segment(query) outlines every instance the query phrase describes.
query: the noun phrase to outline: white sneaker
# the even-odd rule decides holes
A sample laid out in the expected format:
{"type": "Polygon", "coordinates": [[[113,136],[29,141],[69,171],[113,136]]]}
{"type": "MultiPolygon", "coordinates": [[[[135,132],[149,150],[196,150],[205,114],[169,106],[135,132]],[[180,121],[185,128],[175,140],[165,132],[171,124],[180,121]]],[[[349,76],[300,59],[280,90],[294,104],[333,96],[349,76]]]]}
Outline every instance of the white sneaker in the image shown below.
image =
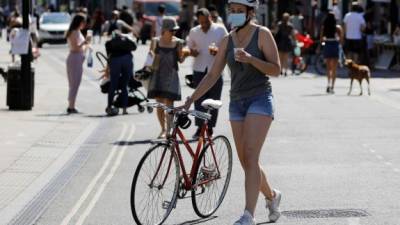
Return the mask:
{"type": "Polygon", "coordinates": [[[233,225],[256,225],[256,223],[252,215],[246,210],[245,209],[244,213],[239,220],[234,223],[233,225]]]}
{"type": "Polygon", "coordinates": [[[267,207],[269,211],[269,221],[271,222],[275,222],[280,218],[281,214],[279,207],[280,205],[282,195],[280,191],[274,189],[273,191],[275,194],[275,196],[273,200],[271,201],[267,199],[266,200],[267,204],[266,208],[267,207]]]}

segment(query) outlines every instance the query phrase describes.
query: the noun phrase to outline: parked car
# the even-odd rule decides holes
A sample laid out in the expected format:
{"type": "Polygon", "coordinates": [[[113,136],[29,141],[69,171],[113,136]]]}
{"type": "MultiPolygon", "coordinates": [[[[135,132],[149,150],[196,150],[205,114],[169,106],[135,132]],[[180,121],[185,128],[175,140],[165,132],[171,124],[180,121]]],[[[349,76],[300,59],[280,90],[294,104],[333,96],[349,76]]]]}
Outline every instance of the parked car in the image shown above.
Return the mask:
{"type": "Polygon", "coordinates": [[[39,21],[38,38],[38,47],[42,47],[43,43],[66,43],[65,33],[68,29],[71,21],[71,17],[68,13],[58,12],[52,12],[50,13],[45,13],[41,16],[39,21]]]}
{"type": "Polygon", "coordinates": [[[142,25],[140,33],[140,38],[144,44],[151,37],[152,27],[158,15],[158,6],[162,4],[166,7],[165,16],[171,16],[177,18],[181,9],[181,4],[182,0],[134,0],[134,6],[137,11],[142,13],[142,17],[141,21],[142,25]]]}

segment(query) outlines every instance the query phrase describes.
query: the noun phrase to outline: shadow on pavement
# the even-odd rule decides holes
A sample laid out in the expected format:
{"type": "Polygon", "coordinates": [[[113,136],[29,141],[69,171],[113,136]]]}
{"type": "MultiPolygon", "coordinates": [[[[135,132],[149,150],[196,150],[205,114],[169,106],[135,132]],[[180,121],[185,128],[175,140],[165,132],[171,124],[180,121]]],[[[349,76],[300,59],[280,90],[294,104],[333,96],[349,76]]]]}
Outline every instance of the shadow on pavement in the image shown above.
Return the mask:
{"type": "Polygon", "coordinates": [[[320,97],[327,96],[331,96],[331,94],[321,93],[317,93],[319,94],[314,94],[300,95],[303,97],[320,97]]]}
{"type": "Polygon", "coordinates": [[[257,223],[257,225],[270,224],[275,223],[273,222],[266,221],[266,222],[257,223]]]}
{"type": "Polygon", "coordinates": [[[208,218],[204,218],[193,220],[188,221],[181,223],[175,225],[191,225],[204,223],[215,219],[217,218],[217,216],[213,216],[208,218]]]}
{"type": "Polygon", "coordinates": [[[48,113],[50,114],[39,114],[35,116],[40,117],[59,117],[66,116],[70,116],[69,114],[65,113],[52,113],[54,114],[48,113]]]}
{"type": "Polygon", "coordinates": [[[389,91],[398,92],[400,92],[400,88],[395,88],[397,89],[389,89],[389,91]]]}
{"type": "Polygon", "coordinates": [[[100,114],[98,115],[86,115],[83,117],[92,118],[103,118],[110,117],[104,114],[100,114]]]}
{"type": "MultiPolygon", "coordinates": [[[[113,145],[123,146],[125,145],[130,146],[137,145],[154,144],[163,143],[167,141],[164,139],[144,139],[146,140],[128,141],[122,141],[114,142],[113,145]]],[[[190,143],[194,143],[198,141],[196,140],[192,139],[187,141],[190,143]]],[[[178,141],[179,144],[183,144],[183,142],[182,141],[178,141]]]]}
{"type": "Polygon", "coordinates": [[[161,143],[163,140],[152,139],[148,139],[146,140],[130,141],[122,141],[114,142],[113,145],[123,146],[127,145],[128,146],[138,145],[151,144],[161,143]]]}

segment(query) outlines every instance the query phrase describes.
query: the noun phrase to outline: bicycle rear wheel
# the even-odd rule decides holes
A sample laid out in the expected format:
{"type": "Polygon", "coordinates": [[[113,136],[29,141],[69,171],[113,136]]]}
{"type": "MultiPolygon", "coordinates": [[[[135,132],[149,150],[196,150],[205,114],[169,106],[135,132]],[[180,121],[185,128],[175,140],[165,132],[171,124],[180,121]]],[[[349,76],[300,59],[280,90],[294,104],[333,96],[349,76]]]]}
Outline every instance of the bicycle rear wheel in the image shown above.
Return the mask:
{"type": "Polygon", "coordinates": [[[316,56],[315,68],[318,74],[323,75],[327,74],[326,73],[326,69],[327,71],[325,60],[323,54],[320,54],[316,56]]]}
{"type": "Polygon", "coordinates": [[[205,145],[203,150],[200,155],[197,163],[195,176],[192,183],[193,187],[192,192],[192,202],[194,210],[198,216],[205,218],[211,216],[218,209],[224,198],[228,188],[232,170],[232,150],[228,139],[223,136],[218,136],[212,139],[212,147],[208,144],[205,145]]]}
{"type": "Polygon", "coordinates": [[[133,179],[131,191],[131,209],[134,220],[139,225],[158,225],[163,223],[169,215],[172,210],[176,205],[179,181],[179,163],[175,152],[166,144],[158,144],[148,150],[139,163],[133,179]]]}

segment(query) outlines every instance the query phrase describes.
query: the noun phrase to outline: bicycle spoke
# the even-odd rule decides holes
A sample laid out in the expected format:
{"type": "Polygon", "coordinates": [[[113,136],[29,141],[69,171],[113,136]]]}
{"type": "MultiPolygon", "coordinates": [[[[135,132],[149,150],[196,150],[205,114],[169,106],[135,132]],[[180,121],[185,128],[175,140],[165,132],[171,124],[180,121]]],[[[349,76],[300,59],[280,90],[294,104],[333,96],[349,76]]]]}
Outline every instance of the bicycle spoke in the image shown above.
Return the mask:
{"type": "Polygon", "coordinates": [[[200,217],[207,217],[213,214],[222,202],[228,187],[229,183],[232,165],[232,155],[230,146],[228,141],[225,137],[219,136],[213,139],[213,147],[206,145],[200,157],[200,162],[197,171],[196,180],[196,184],[205,183],[198,186],[197,191],[192,191],[192,200],[195,211],[200,217]],[[203,190],[203,193],[202,193],[198,190],[203,190]]]}
{"type": "Polygon", "coordinates": [[[153,147],[142,159],[140,162],[135,175],[132,187],[132,194],[133,198],[131,199],[132,213],[137,224],[144,225],[160,224],[169,214],[173,208],[173,205],[177,195],[179,179],[179,171],[177,158],[173,154],[166,145],[162,144],[153,147]]]}

